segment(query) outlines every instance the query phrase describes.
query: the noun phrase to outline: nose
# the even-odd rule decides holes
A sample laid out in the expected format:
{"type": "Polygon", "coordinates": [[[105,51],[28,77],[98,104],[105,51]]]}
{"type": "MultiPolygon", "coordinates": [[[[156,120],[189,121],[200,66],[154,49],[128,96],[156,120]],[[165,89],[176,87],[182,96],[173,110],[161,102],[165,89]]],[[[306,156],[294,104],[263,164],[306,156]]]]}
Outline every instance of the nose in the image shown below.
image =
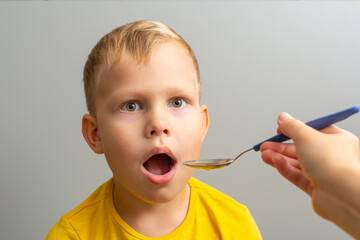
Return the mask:
{"type": "Polygon", "coordinates": [[[147,123],[145,131],[146,137],[150,138],[153,137],[162,135],[166,136],[170,134],[169,124],[168,117],[165,110],[160,109],[156,109],[154,110],[149,112],[148,114],[147,123]]]}

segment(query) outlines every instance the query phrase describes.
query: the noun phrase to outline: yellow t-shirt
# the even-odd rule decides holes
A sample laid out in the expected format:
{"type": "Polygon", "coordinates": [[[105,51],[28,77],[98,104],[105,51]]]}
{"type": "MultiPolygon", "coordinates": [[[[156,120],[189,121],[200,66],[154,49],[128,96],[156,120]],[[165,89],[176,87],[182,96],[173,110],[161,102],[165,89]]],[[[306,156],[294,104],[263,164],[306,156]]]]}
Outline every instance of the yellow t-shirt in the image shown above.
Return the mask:
{"type": "Polygon", "coordinates": [[[172,232],[162,237],[156,238],[150,238],[138,233],[127,224],[118,214],[114,206],[112,194],[114,183],[112,178],[101,186],[82,203],[70,212],[62,216],[58,223],[54,226],[48,234],[45,240],[62,239],[104,239],[109,240],[113,239],[148,240],[152,239],[163,240],[177,239],[181,240],[194,239],[202,239],[206,240],[219,239],[252,239],[257,240],[262,238],[257,226],[246,206],[240,204],[228,196],[194,178],[189,179],[189,184],[191,189],[189,209],[186,217],[182,224],[172,232]]]}

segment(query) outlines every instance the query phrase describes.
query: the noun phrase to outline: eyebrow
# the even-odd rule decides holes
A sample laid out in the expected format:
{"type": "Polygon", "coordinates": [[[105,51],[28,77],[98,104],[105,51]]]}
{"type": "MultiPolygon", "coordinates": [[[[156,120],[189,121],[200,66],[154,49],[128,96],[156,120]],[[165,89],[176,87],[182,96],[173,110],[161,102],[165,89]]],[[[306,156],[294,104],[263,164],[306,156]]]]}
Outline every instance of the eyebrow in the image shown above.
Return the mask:
{"type": "MultiPolygon", "coordinates": [[[[126,88],[114,92],[109,96],[105,96],[110,102],[114,100],[125,98],[128,99],[134,98],[134,99],[138,98],[142,98],[148,94],[148,90],[146,88],[145,90],[139,89],[130,88],[126,88]]],[[[189,98],[193,98],[194,94],[187,89],[179,87],[171,87],[166,89],[169,95],[173,95],[174,97],[179,96],[183,96],[189,98]]],[[[194,89],[194,93],[197,94],[197,97],[200,98],[199,88],[198,90],[197,87],[194,89]]],[[[156,90],[151,93],[157,94],[156,90]]]]}

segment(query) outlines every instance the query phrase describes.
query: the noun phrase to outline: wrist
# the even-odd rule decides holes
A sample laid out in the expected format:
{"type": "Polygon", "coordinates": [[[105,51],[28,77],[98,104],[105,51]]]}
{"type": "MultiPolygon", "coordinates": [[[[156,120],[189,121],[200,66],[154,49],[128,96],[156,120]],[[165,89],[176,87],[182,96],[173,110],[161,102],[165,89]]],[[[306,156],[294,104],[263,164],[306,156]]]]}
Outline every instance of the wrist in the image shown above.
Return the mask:
{"type": "Polygon", "coordinates": [[[358,209],[360,214],[360,202],[357,200],[360,199],[360,189],[358,184],[360,181],[360,164],[355,166],[351,165],[343,166],[345,165],[338,166],[334,169],[328,168],[329,170],[326,175],[321,176],[320,178],[313,182],[314,186],[313,197],[312,195],[314,207],[319,206],[330,207],[328,210],[333,211],[331,208],[336,207],[344,207],[351,206],[358,209]],[[324,201],[330,198],[335,205],[335,201],[338,206],[328,206],[324,201]]]}

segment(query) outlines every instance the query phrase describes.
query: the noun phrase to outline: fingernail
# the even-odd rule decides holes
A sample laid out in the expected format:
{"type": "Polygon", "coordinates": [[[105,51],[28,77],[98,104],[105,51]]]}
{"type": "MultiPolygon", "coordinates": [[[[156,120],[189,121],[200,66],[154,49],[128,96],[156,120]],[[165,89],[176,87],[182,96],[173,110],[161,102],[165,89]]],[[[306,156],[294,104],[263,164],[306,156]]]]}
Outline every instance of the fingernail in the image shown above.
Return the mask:
{"type": "Polygon", "coordinates": [[[291,119],[292,117],[290,114],[286,113],[281,113],[279,117],[279,121],[281,122],[287,119],[291,119]]]}

